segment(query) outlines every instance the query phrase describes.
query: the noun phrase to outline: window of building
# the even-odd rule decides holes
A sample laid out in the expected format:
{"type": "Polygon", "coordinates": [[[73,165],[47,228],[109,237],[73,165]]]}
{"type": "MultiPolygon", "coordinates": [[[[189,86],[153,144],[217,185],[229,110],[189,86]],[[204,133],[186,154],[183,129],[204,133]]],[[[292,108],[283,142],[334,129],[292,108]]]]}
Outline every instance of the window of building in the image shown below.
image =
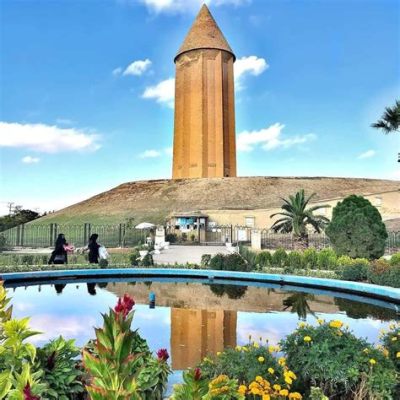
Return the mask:
{"type": "Polygon", "coordinates": [[[246,227],[250,227],[254,228],[255,226],[255,217],[249,216],[251,217],[245,217],[245,225],[246,227]]]}

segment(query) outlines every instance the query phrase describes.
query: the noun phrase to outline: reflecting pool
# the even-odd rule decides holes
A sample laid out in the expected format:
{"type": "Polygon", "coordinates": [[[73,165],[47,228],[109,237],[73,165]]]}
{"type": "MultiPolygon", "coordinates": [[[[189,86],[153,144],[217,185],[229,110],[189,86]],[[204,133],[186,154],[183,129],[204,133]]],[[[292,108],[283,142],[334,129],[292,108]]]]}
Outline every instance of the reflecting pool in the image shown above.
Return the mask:
{"type": "Polygon", "coordinates": [[[30,339],[38,346],[59,335],[76,339],[77,345],[82,346],[94,336],[93,327],[102,325],[101,315],[116,304],[117,298],[126,293],[130,294],[136,301],[133,325],[148,342],[151,350],[166,348],[170,353],[172,370],[181,370],[193,366],[209,353],[215,353],[225,348],[248,343],[250,334],[253,340],[267,340],[273,345],[295,329],[300,320],[316,325],[316,318],[339,319],[348,324],[357,336],[366,338],[371,342],[377,342],[379,330],[398,318],[398,307],[393,304],[308,289],[292,288],[269,284],[254,284],[243,286],[232,283],[226,284],[216,281],[188,281],[172,282],[166,279],[150,282],[126,279],[122,281],[106,282],[101,280],[85,282],[60,280],[55,283],[44,283],[7,289],[12,301],[15,318],[31,316],[31,327],[44,333],[30,339]]]}

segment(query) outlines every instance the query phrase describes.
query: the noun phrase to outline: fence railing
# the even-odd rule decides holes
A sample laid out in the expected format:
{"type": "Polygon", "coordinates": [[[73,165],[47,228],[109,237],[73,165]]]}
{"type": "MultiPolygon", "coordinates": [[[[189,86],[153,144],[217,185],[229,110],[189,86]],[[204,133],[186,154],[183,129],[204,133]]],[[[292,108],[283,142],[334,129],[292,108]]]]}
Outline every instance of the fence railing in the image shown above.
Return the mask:
{"type": "MultiPolygon", "coordinates": [[[[85,223],[85,224],[53,224],[43,225],[20,225],[2,232],[0,234],[6,238],[6,246],[11,247],[30,247],[34,248],[45,247],[52,247],[59,233],[63,233],[66,237],[68,243],[72,244],[76,247],[82,247],[86,245],[91,234],[96,232],[99,236],[99,242],[107,247],[131,247],[145,242],[148,231],[134,229],[126,224],[102,225],[85,223]]],[[[253,228],[245,226],[222,225],[220,226],[210,227],[192,243],[221,245],[227,242],[250,243],[253,228]]],[[[292,234],[279,234],[267,229],[261,229],[261,248],[274,249],[281,247],[290,250],[294,248],[295,241],[292,234]]],[[[400,251],[400,232],[389,232],[386,244],[386,254],[392,254],[400,251]]],[[[324,234],[313,234],[309,233],[309,246],[318,249],[330,247],[329,238],[324,234]]],[[[167,229],[167,233],[176,233],[176,231],[167,229]]]]}
{"type": "Polygon", "coordinates": [[[6,238],[6,245],[10,247],[30,247],[34,248],[43,247],[53,247],[59,233],[64,234],[68,243],[72,244],[76,247],[82,247],[87,245],[89,238],[92,233],[97,233],[99,236],[99,242],[107,247],[131,247],[141,243],[145,243],[147,233],[142,230],[132,229],[125,224],[109,225],[98,225],[85,223],[76,225],[70,224],[27,225],[20,225],[0,233],[6,238]]]}

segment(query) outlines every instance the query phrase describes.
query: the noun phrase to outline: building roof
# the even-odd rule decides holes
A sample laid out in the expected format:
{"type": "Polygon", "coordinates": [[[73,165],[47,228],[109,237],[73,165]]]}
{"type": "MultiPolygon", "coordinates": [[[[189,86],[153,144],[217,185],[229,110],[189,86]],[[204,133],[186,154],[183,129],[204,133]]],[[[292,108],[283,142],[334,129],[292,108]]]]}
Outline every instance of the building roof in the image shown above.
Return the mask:
{"type": "Polygon", "coordinates": [[[174,61],[183,53],[197,49],[217,49],[226,51],[232,54],[235,60],[235,56],[232,50],[209,10],[207,6],[204,4],[201,9],[196,18],[177,54],[174,61]]]}

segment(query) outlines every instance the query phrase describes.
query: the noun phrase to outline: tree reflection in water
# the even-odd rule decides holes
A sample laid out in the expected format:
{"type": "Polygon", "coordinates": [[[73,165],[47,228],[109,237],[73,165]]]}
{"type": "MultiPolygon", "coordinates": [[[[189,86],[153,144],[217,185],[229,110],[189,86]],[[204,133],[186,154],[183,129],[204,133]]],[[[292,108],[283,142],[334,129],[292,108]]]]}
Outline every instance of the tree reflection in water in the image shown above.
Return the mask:
{"type": "Polygon", "coordinates": [[[238,299],[242,298],[245,294],[248,288],[247,286],[230,285],[218,284],[210,284],[209,286],[211,291],[216,295],[216,296],[221,297],[225,294],[231,299],[238,299]]]}
{"type": "Polygon", "coordinates": [[[314,295],[302,292],[298,292],[288,296],[288,297],[283,300],[283,306],[284,306],[283,310],[285,311],[290,308],[290,313],[297,313],[298,317],[302,320],[306,320],[307,314],[311,314],[311,315],[315,316],[315,314],[311,309],[308,302],[314,300],[314,295]]]}

